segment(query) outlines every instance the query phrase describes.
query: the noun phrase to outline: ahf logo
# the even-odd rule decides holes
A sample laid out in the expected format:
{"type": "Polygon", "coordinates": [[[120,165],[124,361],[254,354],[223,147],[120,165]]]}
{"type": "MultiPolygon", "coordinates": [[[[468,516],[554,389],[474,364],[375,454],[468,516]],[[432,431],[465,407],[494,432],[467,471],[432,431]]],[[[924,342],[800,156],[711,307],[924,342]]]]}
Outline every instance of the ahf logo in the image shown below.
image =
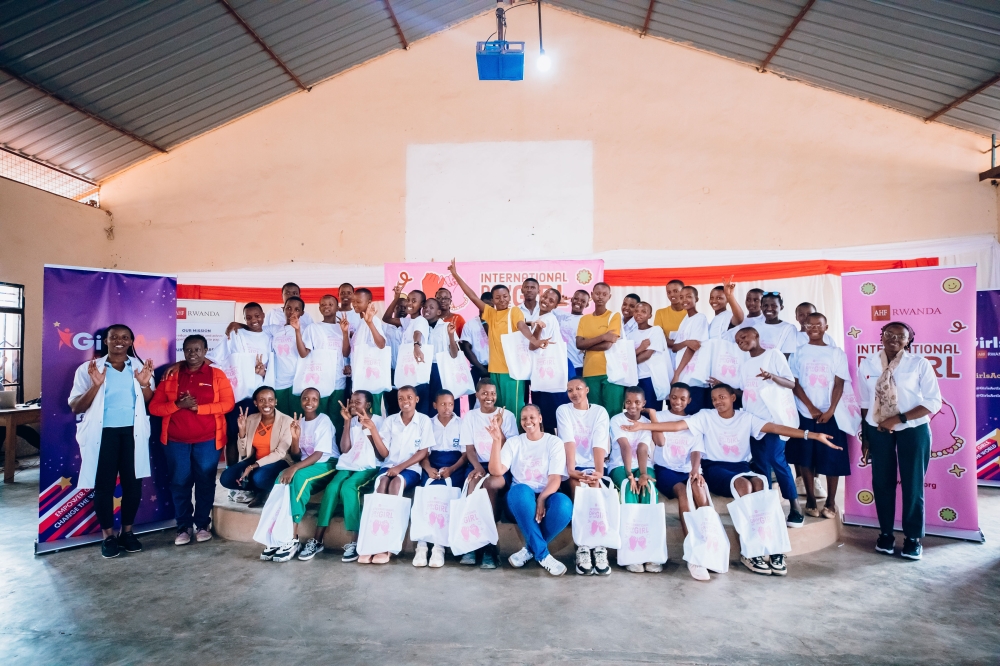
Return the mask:
{"type": "Polygon", "coordinates": [[[871,317],[872,321],[889,321],[891,317],[891,309],[890,305],[873,305],[871,308],[871,317]]]}

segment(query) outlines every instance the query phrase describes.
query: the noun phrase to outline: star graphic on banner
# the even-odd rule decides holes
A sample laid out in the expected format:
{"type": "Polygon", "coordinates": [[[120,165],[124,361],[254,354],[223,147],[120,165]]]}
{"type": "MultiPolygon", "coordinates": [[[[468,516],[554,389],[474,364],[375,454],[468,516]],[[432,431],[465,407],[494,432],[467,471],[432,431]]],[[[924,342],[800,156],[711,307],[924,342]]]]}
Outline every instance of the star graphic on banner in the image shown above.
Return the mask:
{"type": "Polygon", "coordinates": [[[72,485],[71,479],[65,477],[61,477],[57,482],[58,486],[59,484],[60,489],[64,490],[72,485]]]}
{"type": "Polygon", "coordinates": [[[121,498],[117,497],[115,497],[113,501],[113,508],[116,510],[120,510],[121,502],[121,498]]]}
{"type": "Polygon", "coordinates": [[[157,497],[156,495],[152,495],[150,498],[150,501],[156,501],[157,497]]]}
{"type": "Polygon", "coordinates": [[[58,328],[60,326],[60,322],[54,322],[54,324],[53,325],[58,328]]]}
{"type": "Polygon", "coordinates": [[[862,332],[862,330],[852,326],[846,334],[852,337],[852,338],[857,339],[862,332]]]}
{"type": "Polygon", "coordinates": [[[959,478],[966,472],[966,469],[961,467],[954,463],[949,472],[959,478]]]}

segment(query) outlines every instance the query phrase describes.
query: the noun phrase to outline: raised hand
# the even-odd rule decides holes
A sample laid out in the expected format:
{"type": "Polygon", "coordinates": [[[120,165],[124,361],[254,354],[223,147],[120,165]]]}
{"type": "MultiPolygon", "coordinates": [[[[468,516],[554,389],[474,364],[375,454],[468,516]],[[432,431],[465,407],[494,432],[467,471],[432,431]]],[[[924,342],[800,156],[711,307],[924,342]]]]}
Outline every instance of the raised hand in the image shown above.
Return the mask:
{"type": "Polygon", "coordinates": [[[448,266],[448,270],[454,277],[458,278],[458,273],[456,264],[456,260],[453,258],[448,266]]]}
{"type": "Polygon", "coordinates": [[[374,303],[370,303],[365,312],[363,316],[366,323],[371,324],[376,314],[377,309],[374,303]]]}
{"type": "Polygon", "coordinates": [[[763,379],[766,381],[771,380],[773,376],[768,372],[763,370],[756,376],[763,379]]]}
{"type": "Polygon", "coordinates": [[[301,434],[301,426],[298,413],[293,413],[293,420],[290,426],[290,432],[293,438],[297,440],[301,434]]]}
{"type": "Polygon", "coordinates": [[[134,371],[134,375],[141,387],[149,387],[154,373],[154,367],[151,359],[147,359],[140,370],[134,371]]]}
{"type": "Polygon", "coordinates": [[[263,361],[261,354],[257,354],[255,364],[255,374],[265,378],[266,372],[266,367],[263,361]]]}
{"type": "Polygon", "coordinates": [[[295,314],[289,316],[288,322],[291,327],[297,331],[301,331],[301,327],[299,319],[299,315],[295,314]]]}
{"type": "Polygon", "coordinates": [[[721,383],[720,380],[710,376],[707,381],[708,381],[709,385],[713,387],[721,383]]]}
{"type": "Polygon", "coordinates": [[[88,366],[88,375],[93,385],[98,387],[102,385],[106,378],[105,373],[100,371],[97,366],[96,360],[91,360],[88,366]]]}
{"type": "Polygon", "coordinates": [[[359,414],[358,416],[360,425],[364,428],[371,430],[378,430],[371,418],[366,414],[359,414]]]}
{"type": "Polygon", "coordinates": [[[728,297],[732,296],[735,291],[736,285],[734,279],[735,275],[731,275],[728,280],[723,280],[723,284],[724,294],[728,297]]]}
{"type": "Polygon", "coordinates": [[[498,440],[502,438],[502,410],[500,410],[488,421],[487,430],[494,439],[498,440]]]}
{"type": "Polygon", "coordinates": [[[342,401],[338,401],[340,408],[340,413],[345,422],[345,423],[349,423],[352,417],[352,415],[349,409],[342,401]]]}
{"type": "Polygon", "coordinates": [[[405,283],[401,280],[396,283],[393,289],[395,296],[395,300],[398,301],[399,299],[405,283]]]}
{"type": "Polygon", "coordinates": [[[249,414],[249,407],[239,407],[239,414],[237,420],[238,429],[240,438],[244,438],[246,434],[247,417],[249,414]]]}
{"type": "Polygon", "coordinates": [[[455,333],[456,333],[457,329],[454,323],[455,322],[448,322],[447,325],[447,331],[450,337],[454,337],[455,333]]]}
{"type": "Polygon", "coordinates": [[[349,327],[350,323],[346,315],[339,317],[338,323],[343,335],[349,335],[349,327]]]}
{"type": "Polygon", "coordinates": [[[350,365],[345,365],[343,369],[343,373],[342,374],[346,377],[350,377],[352,373],[352,369],[350,365]]]}

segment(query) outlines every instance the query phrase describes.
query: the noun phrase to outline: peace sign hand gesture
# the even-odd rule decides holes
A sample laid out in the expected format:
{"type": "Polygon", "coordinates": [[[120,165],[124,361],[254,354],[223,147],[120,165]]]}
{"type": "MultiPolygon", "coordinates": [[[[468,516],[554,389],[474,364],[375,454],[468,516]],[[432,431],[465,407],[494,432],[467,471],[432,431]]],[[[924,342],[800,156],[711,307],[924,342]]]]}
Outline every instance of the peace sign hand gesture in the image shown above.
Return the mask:
{"type": "Polygon", "coordinates": [[[723,286],[724,294],[728,297],[732,296],[735,291],[736,285],[734,281],[734,275],[731,275],[729,279],[722,282],[723,286]]]}
{"type": "Polygon", "coordinates": [[[293,413],[293,420],[290,426],[290,432],[293,439],[297,441],[299,439],[301,432],[301,426],[298,413],[293,413]]]}
{"type": "Polygon", "coordinates": [[[265,378],[266,372],[266,367],[263,362],[262,355],[257,353],[255,364],[255,374],[265,378]]]}
{"type": "Polygon", "coordinates": [[[345,423],[349,423],[352,417],[352,415],[349,409],[342,401],[338,401],[340,408],[340,413],[345,422],[345,423]]]}
{"type": "Polygon", "coordinates": [[[343,334],[345,335],[349,334],[349,326],[350,324],[346,314],[338,319],[338,323],[343,334]]]}
{"type": "Polygon", "coordinates": [[[247,418],[249,414],[249,407],[240,407],[237,421],[239,436],[241,438],[245,438],[246,434],[247,418]]]}
{"type": "Polygon", "coordinates": [[[373,320],[376,314],[377,309],[374,303],[369,303],[369,304],[363,316],[366,323],[370,324],[373,320]]]}

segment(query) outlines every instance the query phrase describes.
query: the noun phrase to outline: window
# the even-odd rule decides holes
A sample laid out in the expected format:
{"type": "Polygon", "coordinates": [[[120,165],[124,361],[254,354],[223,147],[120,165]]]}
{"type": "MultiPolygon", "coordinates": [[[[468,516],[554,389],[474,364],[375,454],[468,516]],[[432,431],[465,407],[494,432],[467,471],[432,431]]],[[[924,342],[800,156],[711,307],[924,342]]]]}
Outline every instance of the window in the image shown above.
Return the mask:
{"type": "Polygon", "coordinates": [[[0,384],[3,390],[15,390],[17,394],[16,400],[19,404],[24,401],[22,369],[24,326],[24,289],[23,285],[0,282],[0,384]]]}
{"type": "Polygon", "coordinates": [[[69,172],[56,169],[0,146],[0,176],[80,202],[99,208],[99,186],[91,181],[69,172]]]}

